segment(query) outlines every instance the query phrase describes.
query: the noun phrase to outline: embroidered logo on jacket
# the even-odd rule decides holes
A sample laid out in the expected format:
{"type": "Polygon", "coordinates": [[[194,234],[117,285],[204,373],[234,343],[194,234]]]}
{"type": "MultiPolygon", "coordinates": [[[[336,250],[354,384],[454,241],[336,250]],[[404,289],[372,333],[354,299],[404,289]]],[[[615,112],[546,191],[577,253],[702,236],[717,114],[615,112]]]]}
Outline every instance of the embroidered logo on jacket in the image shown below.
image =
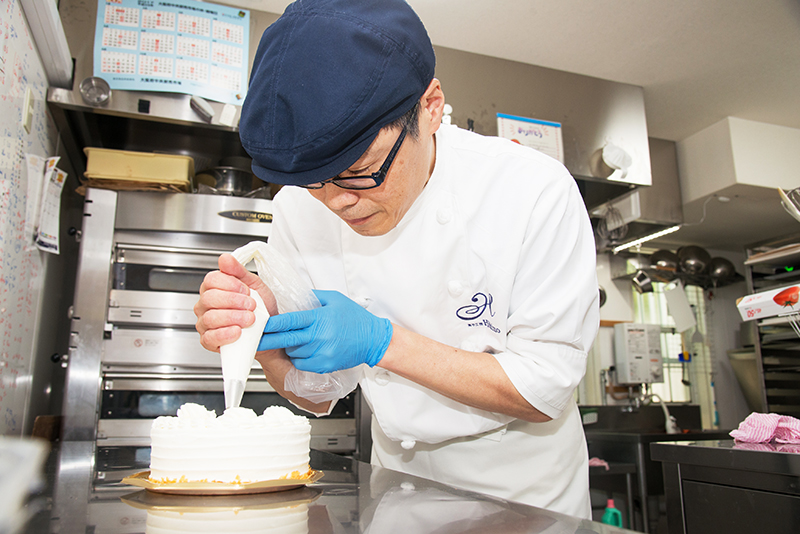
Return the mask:
{"type": "Polygon", "coordinates": [[[468,326],[473,327],[477,327],[482,326],[487,327],[495,333],[499,333],[500,329],[496,327],[486,318],[481,319],[481,317],[487,310],[489,317],[494,317],[495,313],[492,309],[493,298],[491,294],[486,294],[479,292],[473,295],[471,300],[474,304],[465,305],[456,310],[456,315],[460,320],[469,321],[468,326]]]}

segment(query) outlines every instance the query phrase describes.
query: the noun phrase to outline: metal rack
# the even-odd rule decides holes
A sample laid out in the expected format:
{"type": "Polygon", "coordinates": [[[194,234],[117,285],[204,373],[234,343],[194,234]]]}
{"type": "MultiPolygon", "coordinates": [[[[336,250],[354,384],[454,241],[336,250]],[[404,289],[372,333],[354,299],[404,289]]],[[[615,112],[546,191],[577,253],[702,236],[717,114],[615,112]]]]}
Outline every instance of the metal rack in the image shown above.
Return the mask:
{"type": "MultiPolygon", "coordinates": [[[[800,337],[795,313],[758,320],[755,325],[754,345],[760,389],[761,411],[768,413],[775,413],[800,417],[800,337]]],[[[777,250],[792,244],[800,243],[800,232],[783,238],[753,245],[746,248],[748,258],[745,262],[745,273],[749,294],[793,284],[800,283],[800,250],[796,248],[782,251],[777,250]],[[776,251],[771,254],[763,254],[771,251],[776,251]]]]}

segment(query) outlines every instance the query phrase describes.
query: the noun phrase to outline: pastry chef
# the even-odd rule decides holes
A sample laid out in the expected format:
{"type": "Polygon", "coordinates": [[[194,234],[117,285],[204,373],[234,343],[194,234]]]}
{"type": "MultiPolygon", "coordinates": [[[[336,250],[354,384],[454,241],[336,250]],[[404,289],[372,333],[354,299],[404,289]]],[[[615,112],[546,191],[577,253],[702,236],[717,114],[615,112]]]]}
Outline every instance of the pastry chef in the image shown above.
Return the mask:
{"type": "Polygon", "coordinates": [[[228,254],[220,258],[220,269],[206,276],[195,311],[203,345],[211,351],[233,341],[254,319],[249,287],[259,291],[271,313],[256,355],[275,390],[313,413],[325,413],[330,406],[312,404],[284,389],[284,377],[293,364],[300,370],[324,373],[366,364],[360,384],[372,410],[372,463],[452,485],[585,518],[590,517],[587,446],[573,393],[585,371],[586,356],[598,328],[599,317],[594,242],[588,215],[573,178],[559,161],[505,139],[484,136],[441,123],[445,101],[442,86],[434,76],[435,54],[423,24],[404,0],[298,0],[264,33],[256,54],[240,124],[241,143],[253,159],[253,170],[263,181],[285,185],[273,200],[274,218],[269,240],[314,287],[321,308],[277,315],[274,296],[255,274],[249,273],[228,254]]]}

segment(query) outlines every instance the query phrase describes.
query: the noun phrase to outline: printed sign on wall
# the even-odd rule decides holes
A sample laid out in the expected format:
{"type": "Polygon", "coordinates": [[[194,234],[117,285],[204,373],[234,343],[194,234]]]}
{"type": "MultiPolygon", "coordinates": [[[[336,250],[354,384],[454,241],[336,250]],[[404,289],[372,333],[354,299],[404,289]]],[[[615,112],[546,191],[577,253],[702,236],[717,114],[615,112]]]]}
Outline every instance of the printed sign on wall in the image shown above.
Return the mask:
{"type": "Polygon", "coordinates": [[[564,163],[564,156],[561,127],[560,123],[497,113],[498,127],[498,136],[510,139],[520,144],[540,151],[564,163]]]}

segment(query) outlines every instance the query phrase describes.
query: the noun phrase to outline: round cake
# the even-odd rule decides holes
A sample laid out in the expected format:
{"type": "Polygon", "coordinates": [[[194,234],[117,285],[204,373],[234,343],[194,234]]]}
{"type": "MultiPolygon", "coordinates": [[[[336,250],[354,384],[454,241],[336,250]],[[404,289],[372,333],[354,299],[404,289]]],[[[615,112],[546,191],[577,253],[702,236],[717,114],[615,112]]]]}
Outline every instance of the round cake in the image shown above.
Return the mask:
{"type": "Polygon", "coordinates": [[[309,477],[310,423],[306,417],[296,415],[286,408],[279,406],[268,407],[260,417],[249,408],[229,408],[220,416],[200,405],[190,403],[182,405],[175,416],[161,416],[154,421],[151,430],[151,455],[149,480],[155,483],[200,482],[244,483],[293,478],[301,479],[309,477]]]}

